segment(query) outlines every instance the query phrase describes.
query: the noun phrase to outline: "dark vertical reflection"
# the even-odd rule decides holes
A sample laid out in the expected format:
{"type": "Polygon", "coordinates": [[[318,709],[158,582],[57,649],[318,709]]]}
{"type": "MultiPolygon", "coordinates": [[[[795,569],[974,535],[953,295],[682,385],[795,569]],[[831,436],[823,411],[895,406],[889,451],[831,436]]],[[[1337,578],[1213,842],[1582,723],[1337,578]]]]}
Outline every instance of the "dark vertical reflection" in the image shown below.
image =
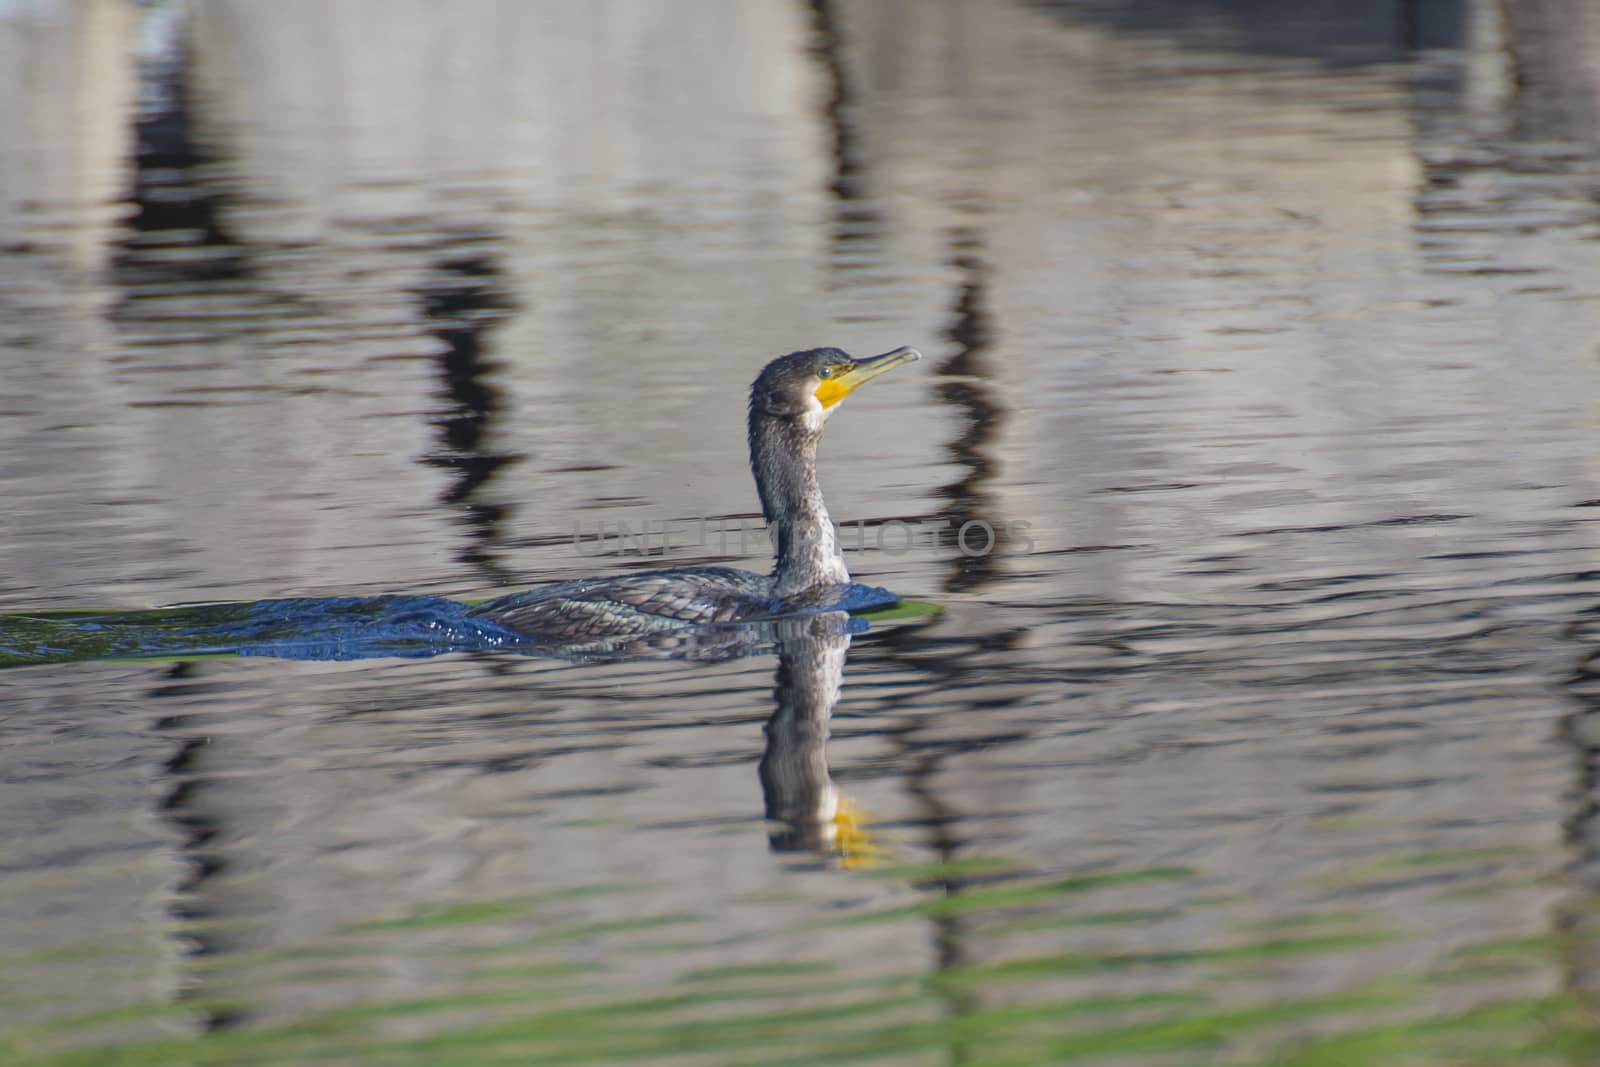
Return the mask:
{"type": "MultiPolygon", "coordinates": [[[[958,273],[951,319],[944,336],[955,348],[938,366],[940,398],[959,414],[958,431],[946,451],[962,474],[936,492],[944,503],[937,517],[949,521],[948,538],[953,562],[943,587],[950,592],[974,592],[1001,576],[1000,557],[1007,545],[1007,528],[991,485],[998,472],[989,452],[1004,424],[1006,411],[991,384],[994,328],[988,304],[990,264],[983,253],[982,238],[975,226],[952,228],[950,266],[958,273]],[[962,527],[967,527],[966,545],[982,551],[969,554],[961,550],[962,527]]],[[[960,834],[965,815],[949,803],[940,789],[947,760],[972,751],[1022,740],[1012,733],[963,737],[958,741],[932,733],[938,724],[935,716],[911,711],[893,737],[905,772],[906,790],[928,835],[928,844],[946,870],[920,887],[935,895],[956,899],[973,883],[954,870],[967,844],[960,834]]],[[[970,987],[937,978],[974,962],[972,921],[952,908],[929,919],[935,966],[934,984],[951,1019],[967,1018],[982,1008],[981,999],[970,987]]],[[[927,690],[949,693],[970,685],[968,678],[979,669],[973,658],[1010,639],[1009,633],[941,634],[943,653],[935,658],[913,657],[908,661],[927,677],[927,690]]],[[[979,1051],[956,1040],[946,1051],[951,1064],[969,1063],[979,1051]]],[[[886,645],[919,641],[947,624],[939,620],[923,631],[888,636],[886,645]]],[[[897,702],[909,709],[920,707],[923,700],[907,691],[897,702]]],[[[987,706],[1002,706],[1011,701],[1001,697],[987,706]]]]}
{"type": "Polygon", "coordinates": [[[170,281],[185,282],[236,279],[248,273],[244,250],[228,232],[222,220],[227,194],[212,177],[218,162],[197,137],[192,89],[193,45],[186,35],[170,60],[149,62],[140,72],[144,104],[135,122],[133,184],[127,200],[137,209],[127,222],[128,232],[115,265],[124,284],[170,281]]]}
{"type": "Polygon", "coordinates": [[[947,503],[942,515],[952,522],[952,533],[959,538],[946,591],[969,592],[995,578],[1008,532],[989,487],[996,468],[987,450],[998,436],[1006,414],[987,381],[992,375],[992,326],[986,305],[989,265],[982,254],[980,237],[974,229],[960,226],[952,232],[952,265],[960,277],[951,323],[944,336],[956,346],[954,353],[937,368],[941,375],[963,380],[943,382],[938,388],[941,398],[961,415],[960,431],[948,448],[951,461],[964,473],[937,492],[947,503]]]}
{"type": "Polygon", "coordinates": [[[1600,1010],[1600,915],[1594,904],[1600,897],[1600,785],[1600,604],[1581,612],[1568,634],[1587,648],[1566,684],[1577,706],[1561,725],[1561,735],[1573,751],[1576,779],[1572,811],[1562,829],[1571,859],[1569,873],[1580,886],[1580,892],[1555,915],[1558,939],[1564,950],[1563,966],[1567,988],[1593,1011],[1600,1010]]]}
{"type": "MultiPolygon", "coordinates": [[[[1474,125],[1472,89],[1484,89],[1484,79],[1501,77],[1495,66],[1468,52],[1415,86],[1414,121],[1419,132],[1417,156],[1421,177],[1413,200],[1419,220],[1448,222],[1486,204],[1484,175],[1495,177],[1494,191],[1535,174],[1546,197],[1562,184],[1576,191],[1571,201],[1586,203],[1587,226],[1597,218],[1592,178],[1600,135],[1600,72],[1592,61],[1600,42],[1600,12],[1587,0],[1530,0],[1498,6],[1503,37],[1477,49],[1510,60],[1509,99],[1494,110],[1492,137],[1474,125]],[[1574,145],[1576,151],[1550,152],[1552,142],[1574,145]]],[[[1564,684],[1576,707],[1559,724],[1559,735],[1571,751],[1573,782],[1562,832],[1574,892],[1552,910],[1552,933],[1566,989],[1592,1013],[1600,1011],[1600,764],[1600,607],[1599,603],[1579,612],[1565,635],[1584,651],[1564,684]]],[[[1445,260],[1458,251],[1445,236],[1418,229],[1418,247],[1445,260]]],[[[1594,572],[1578,572],[1577,581],[1591,580],[1594,572]]],[[[1503,211],[1503,203],[1492,203],[1490,211],[1503,211]]],[[[1441,19],[1449,8],[1440,0],[1441,19]]]]}
{"type": "MultiPolygon", "coordinates": [[[[125,321],[138,319],[140,296],[176,287],[196,294],[217,292],[216,285],[249,281],[248,251],[230,234],[223,220],[229,197],[216,178],[220,162],[198,138],[192,85],[193,47],[184,26],[179,44],[169,55],[148,62],[139,70],[142,107],[134,119],[132,182],[125,199],[134,207],[113,263],[113,273],[123,295],[116,315],[125,321]]],[[[207,782],[200,768],[211,742],[188,714],[159,717],[156,729],[173,737],[176,748],[163,767],[158,813],[178,834],[178,852],[185,870],[168,903],[183,958],[207,957],[224,950],[216,917],[207,903],[207,889],[224,865],[214,843],[224,830],[220,816],[206,807],[207,782]]],[[[191,974],[182,977],[177,997],[196,1003],[195,1024],[206,1032],[226,1028],[240,1021],[236,1012],[203,1004],[202,990],[191,974]]],[[[147,695],[152,703],[191,698],[200,687],[192,663],[176,663],[147,695]]]]}
{"type": "Polygon", "coordinates": [[[423,458],[425,463],[451,471],[453,478],[440,500],[455,511],[468,532],[468,542],[456,557],[499,584],[510,580],[493,551],[500,539],[499,525],[512,512],[510,505],[483,499],[481,492],[499,470],[522,457],[494,452],[490,447],[492,421],[500,409],[498,392],[487,380],[499,366],[486,353],[487,332],[510,313],[511,306],[499,282],[499,268],[488,255],[466,254],[439,260],[431,283],[420,293],[427,331],[445,345],[438,362],[448,409],[436,419],[441,448],[423,458]]]}
{"type": "MultiPolygon", "coordinates": [[[[167,908],[181,938],[180,955],[192,959],[209,957],[227,949],[221,942],[222,932],[206,900],[208,883],[222,871],[225,862],[214,845],[223,828],[217,817],[206,809],[204,795],[209,786],[201,767],[210,739],[186,714],[172,714],[157,719],[156,729],[173,737],[177,747],[162,768],[164,792],[158,804],[159,812],[178,834],[178,851],[185,873],[174,889],[167,908]]],[[[177,995],[180,1000],[196,1001],[195,1024],[204,1031],[214,1031],[233,1026],[242,1020],[239,1011],[202,1004],[204,990],[190,974],[181,978],[177,995]]],[[[176,663],[165,674],[161,683],[147,694],[153,702],[190,697],[205,685],[194,681],[196,668],[190,663],[176,663]]]]}
{"type": "MultiPolygon", "coordinates": [[[[940,864],[949,869],[959,859],[961,842],[956,832],[960,814],[948,804],[937,788],[943,761],[949,750],[929,748],[917,755],[907,775],[907,792],[916,800],[940,864]]],[[[942,976],[974,962],[968,943],[966,924],[953,912],[931,918],[935,976],[942,976]]],[[[945,982],[935,982],[950,1018],[965,1018],[979,1011],[982,1005],[972,989],[945,982]]],[[[926,891],[948,899],[960,897],[969,880],[947,873],[923,885],[926,891]]],[[[971,1062],[973,1050],[958,1042],[951,1050],[951,1064],[971,1062]]],[[[917,747],[909,730],[899,739],[910,747],[917,747]]]]}
{"type": "Polygon", "coordinates": [[[1511,115],[1513,136],[1523,141],[1571,140],[1600,147],[1600,70],[1593,61],[1600,44],[1600,12],[1590,0],[1524,0],[1502,5],[1507,50],[1516,97],[1511,115]]]}
{"type": "MultiPolygon", "coordinates": [[[[880,242],[883,226],[881,214],[871,201],[862,137],[855,125],[855,102],[844,54],[845,46],[839,14],[833,0],[810,0],[813,31],[812,53],[824,74],[823,120],[831,140],[830,153],[834,165],[830,186],[835,201],[833,222],[831,268],[840,273],[860,272],[870,263],[866,254],[880,242]]],[[[848,279],[841,279],[838,285],[856,284],[848,279]]]]}

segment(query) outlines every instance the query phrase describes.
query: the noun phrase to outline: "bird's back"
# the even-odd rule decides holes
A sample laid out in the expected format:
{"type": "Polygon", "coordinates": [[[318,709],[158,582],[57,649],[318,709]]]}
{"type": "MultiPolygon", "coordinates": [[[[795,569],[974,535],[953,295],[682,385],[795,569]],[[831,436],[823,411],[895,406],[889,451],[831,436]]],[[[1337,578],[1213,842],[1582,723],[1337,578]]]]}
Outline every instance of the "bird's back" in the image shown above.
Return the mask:
{"type": "Polygon", "coordinates": [[[562,582],[488,601],[475,609],[472,615],[491,620],[513,630],[531,642],[554,645],[650,635],[771,614],[778,606],[772,595],[772,579],[745,571],[720,567],[686,567],[630,575],[562,582]]]}

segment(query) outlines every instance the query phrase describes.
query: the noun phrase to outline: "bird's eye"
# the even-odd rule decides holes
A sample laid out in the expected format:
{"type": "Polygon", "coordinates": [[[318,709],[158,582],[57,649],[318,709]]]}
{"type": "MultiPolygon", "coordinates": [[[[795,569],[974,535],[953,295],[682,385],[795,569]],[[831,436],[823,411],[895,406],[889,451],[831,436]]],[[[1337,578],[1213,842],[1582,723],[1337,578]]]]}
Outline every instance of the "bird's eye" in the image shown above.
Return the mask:
{"type": "Polygon", "coordinates": [[[817,374],[819,378],[826,380],[832,377],[834,373],[834,368],[830,366],[824,366],[818,370],[817,374]]]}

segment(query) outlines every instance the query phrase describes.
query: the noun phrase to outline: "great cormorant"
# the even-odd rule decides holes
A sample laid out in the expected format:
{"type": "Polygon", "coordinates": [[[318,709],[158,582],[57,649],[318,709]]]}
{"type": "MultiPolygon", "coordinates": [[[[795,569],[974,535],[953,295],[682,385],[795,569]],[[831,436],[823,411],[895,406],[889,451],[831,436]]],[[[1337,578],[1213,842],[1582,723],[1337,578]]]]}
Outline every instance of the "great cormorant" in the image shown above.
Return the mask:
{"type": "Polygon", "coordinates": [[[750,461],[766,521],[776,535],[776,567],[768,577],[727,567],[701,566],[563,582],[485,602],[472,613],[514,630],[530,642],[555,645],[585,644],[665,633],[708,624],[776,618],[788,613],[836,606],[837,596],[851,581],[815,473],[817,447],[825,423],[846,396],[864,383],[921,355],[914,348],[902,347],[872,358],[856,359],[836,348],[807,349],[779,357],[767,363],[750,390],[748,422],[750,461]]]}

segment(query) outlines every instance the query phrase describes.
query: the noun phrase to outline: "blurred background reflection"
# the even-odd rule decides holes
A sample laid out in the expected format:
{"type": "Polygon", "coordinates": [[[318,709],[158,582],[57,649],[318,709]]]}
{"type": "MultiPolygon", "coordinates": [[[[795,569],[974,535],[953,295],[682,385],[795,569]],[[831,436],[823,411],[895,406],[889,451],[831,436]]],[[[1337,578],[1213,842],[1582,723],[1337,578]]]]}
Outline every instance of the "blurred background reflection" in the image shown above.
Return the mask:
{"type": "Polygon", "coordinates": [[[758,510],[744,455],[744,390],[765,357],[819,344],[867,353],[912,343],[930,359],[851,401],[823,443],[822,478],[857,578],[939,606],[940,612],[726,663],[573,664],[487,655],[350,663],[214,660],[70,664],[0,674],[0,944],[5,1051],[42,1058],[82,1042],[225,1059],[240,1034],[284,1060],[584,1060],[986,1062],[1583,1062],[1595,1047],[1594,615],[1600,600],[1600,216],[1600,10],[1580,0],[1059,0],[475,0],[471,3],[10,0],[0,24],[0,612],[402,592],[477,598],[554,579],[676,562],[766,567],[766,542],[685,538],[649,557],[595,531],[740,523],[758,510]],[[962,554],[952,532],[970,522],[998,531],[993,552],[962,554]],[[900,552],[896,522],[945,537],[900,552]]]}

